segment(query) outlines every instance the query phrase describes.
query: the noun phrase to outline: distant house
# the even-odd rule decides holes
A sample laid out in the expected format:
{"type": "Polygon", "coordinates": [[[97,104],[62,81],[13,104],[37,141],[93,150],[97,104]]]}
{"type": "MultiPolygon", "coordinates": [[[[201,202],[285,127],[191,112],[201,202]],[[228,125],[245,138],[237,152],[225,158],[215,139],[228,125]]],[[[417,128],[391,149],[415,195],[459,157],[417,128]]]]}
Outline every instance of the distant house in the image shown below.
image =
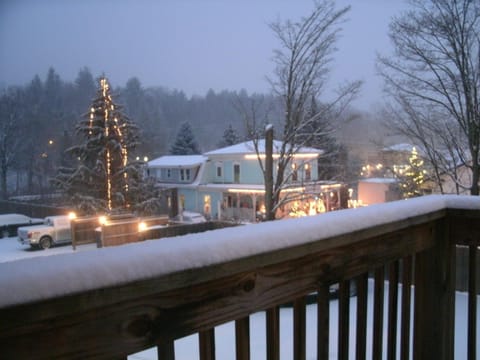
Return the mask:
{"type": "MultiPolygon", "coordinates": [[[[186,210],[200,212],[208,218],[230,219],[254,221],[264,213],[264,182],[263,175],[252,140],[208,152],[202,155],[168,156],[163,156],[148,162],[148,174],[156,178],[158,186],[165,188],[176,189],[176,199],[172,199],[172,207],[178,206],[179,211],[186,210]]],[[[315,213],[340,207],[341,196],[340,191],[340,184],[327,183],[319,181],[317,159],[322,154],[322,150],[311,148],[300,148],[291,161],[291,168],[287,174],[289,178],[289,186],[284,192],[294,192],[303,195],[303,199],[293,201],[281,209],[277,215],[281,217],[315,213]]],[[[281,143],[275,140],[273,158],[275,163],[281,143]]],[[[260,158],[264,157],[264,141],[259,141],[260,158]]]]}

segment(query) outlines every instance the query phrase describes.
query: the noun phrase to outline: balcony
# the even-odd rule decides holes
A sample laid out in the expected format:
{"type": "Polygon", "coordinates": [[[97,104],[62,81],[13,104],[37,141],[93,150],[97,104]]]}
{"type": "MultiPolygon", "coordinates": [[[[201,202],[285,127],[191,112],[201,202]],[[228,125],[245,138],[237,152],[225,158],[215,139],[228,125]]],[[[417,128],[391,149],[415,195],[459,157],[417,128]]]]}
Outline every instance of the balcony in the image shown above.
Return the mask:
{"type": "Polygon", "coordinates": [[[198,332],[200,359],[215,359],[215,326],[234,321],[234,348],[229,358],[250,359],[251,339],[249,316],[260,311],[265,313],[266,359],[280,359],[280,307],[286,303],[293,307],[292,338],[292,353],[283,358],[306,359],[307,298],[314,301],[317,309],[315,323],[316,359],[328,359],[332,345],[339,359],[347,359],[353,353],[356,359],[453,359],[455,339],[455,299],[459,261],[458,248],[467,249],[468,257],[465,276],[468,293],[467,318],[467,359],[475,360],[477,348],[477,253],[480,242],[480,197],[430,196],[421,198],[323,214],[319,216],[249,225],[172,238],[69,254],[14,261],[0,264],[0,351],[2,359],[50,359],[57,358],[80,359],[126,359],[128,355],[153,347],[157,347],[158,359],[175,359],[174,340],[198,332]],[[338,283],[338,318],[330,319],[330,285],[338,283]],[[356,295],[351,298],[350,289],[352,282],[356,288],[356,295]],[[335,322],[335,335],[329,331],[331,321],[335,322]],[[373,292],[369,298],[368,283],[373,283],[373,292]],[[372,323],[372,331],[367,331],[368,318],[372,323]],[[355,297],[355,312],[350,311],[355,297]],[[330,339],[339,337],[334,346],[330,339]]]}

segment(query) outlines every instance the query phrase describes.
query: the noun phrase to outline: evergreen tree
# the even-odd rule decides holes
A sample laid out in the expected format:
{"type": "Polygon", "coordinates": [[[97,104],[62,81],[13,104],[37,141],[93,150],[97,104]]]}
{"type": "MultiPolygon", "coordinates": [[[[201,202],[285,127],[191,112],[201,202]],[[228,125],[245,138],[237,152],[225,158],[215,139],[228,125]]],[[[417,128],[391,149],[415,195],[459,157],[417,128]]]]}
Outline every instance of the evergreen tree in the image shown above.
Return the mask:
{"type": "Polygon", "coordinates": [[[426,171],[423,165],[424,162],[421,157],[419,157],[418,153],[415,147],[413,147],[411,154],[409,158],[409,164],[403,174],[399,176],[400,180],[400,187],[404,198],[408,198],[417,197],[423,195],[422,185],[425,181],[425,177],[426,171]]]}
{"type": "Polygon", "coordinates": [[[228,128],[225,130],[223,136],[221,140],[218,144],[218,147],[225,147],[229,146],[234,145],[240,142],[240,138],[238,134],[231,124],[229,124],[228,128]]]}
{"type": "Polygon", "coordinates": [[[137,144],[137,128],[122,112],[120,107],[114,103],[112,97],[107,79],[103,77],[100,81],[100,87],[88,113],[84,117],[76,126],[76,134],[85,140],[82,144],[71,147],[68,151],[78,159],[78,165],[74,168],[61,168],[55,180],[56,185],[66,192],[77,207],[87,213],[92,213],[100,210],[105,211],[117,211],[129,208],[140,190],[141,186],[141,177],[139,163],[128,163],[128,156],[137,144]]]}
{"type": "Polygon", "coordinates": [[[170,152],[173,155],[184,155],[201,154],[197,143],[194,137],[190,124],[186,122],[181,125],[175,141],[171,147],[170,152]]]}

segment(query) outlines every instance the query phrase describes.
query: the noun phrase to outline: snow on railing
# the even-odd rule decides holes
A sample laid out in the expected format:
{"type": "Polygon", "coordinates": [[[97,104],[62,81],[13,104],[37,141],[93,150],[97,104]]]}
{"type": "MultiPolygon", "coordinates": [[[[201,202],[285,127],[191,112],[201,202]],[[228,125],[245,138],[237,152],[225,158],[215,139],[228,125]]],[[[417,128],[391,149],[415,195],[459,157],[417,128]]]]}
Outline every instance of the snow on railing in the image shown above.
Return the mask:
{"type": "Polygon", "coordinates": [[[393,222],[413,218],[449,208],[480,209],[480,198],[469,196],[433,196],[424,197],[349,210],[343,210],[310,217],[263,223],[223,229],[202,233],[162,239],[161,241],[152,240],[113,248],[104,248],[93,251],[21,260],[0,264],[0,307],[52,298],[160,276],[189,269],[194,269],[304,244],[393,222]]]}

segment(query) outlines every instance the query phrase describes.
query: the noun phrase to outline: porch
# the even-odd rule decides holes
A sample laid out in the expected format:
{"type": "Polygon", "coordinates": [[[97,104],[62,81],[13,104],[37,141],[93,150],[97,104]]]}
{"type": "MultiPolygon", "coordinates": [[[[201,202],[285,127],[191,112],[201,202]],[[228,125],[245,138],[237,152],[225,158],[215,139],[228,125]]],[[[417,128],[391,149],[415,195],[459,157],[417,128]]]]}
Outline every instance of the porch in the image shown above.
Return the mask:
{"type": "Polygon", "coordinates": [[[431,196],[362,208],[338,211],[319,216],[243,226],[184,236],[62,256],[43,257],[0,264],[0,348],[3,359],[95,358],[100,359],[122,358],[147,348],[157,347],[159,359],[175,359],[174,340],[190,334],[199,333],[199,359],[215,359],[215,326],[232,321],[235,325],[235,352],[230,358],[249,359],[251,339],[249,315],[265,311],[266,355],[268,360],[280,358],[280,306],[289,302],[293,308],[292,335],[294,348],[287,358],[306,359],[306,295],[315,294],[316,311],[316,355],[318,359],[328,359],[331,344],[330,321],[335,321],[338,359],[347,359],[353,346],[356,359],[365,359],[369,350],[373,359],[453,359],[455,328],[456,246],[468,247],[468,359],[475,360],[477,349],[477,254],[480,241],[480,199],[476,197],[431,196]],[[330,319],[329,287],[339,282],[338,319],[330,319]],[[351,319],[350,285],[356,283],[355,319],[351,319]],[[368,299],[368,282],[373,282],[373,299],[368,299]],[[367,321],[372,318],[373,332],[367,332],[367,321]],[[369,313],[367,303],[373,301],[373,312],[369,313]]]}

